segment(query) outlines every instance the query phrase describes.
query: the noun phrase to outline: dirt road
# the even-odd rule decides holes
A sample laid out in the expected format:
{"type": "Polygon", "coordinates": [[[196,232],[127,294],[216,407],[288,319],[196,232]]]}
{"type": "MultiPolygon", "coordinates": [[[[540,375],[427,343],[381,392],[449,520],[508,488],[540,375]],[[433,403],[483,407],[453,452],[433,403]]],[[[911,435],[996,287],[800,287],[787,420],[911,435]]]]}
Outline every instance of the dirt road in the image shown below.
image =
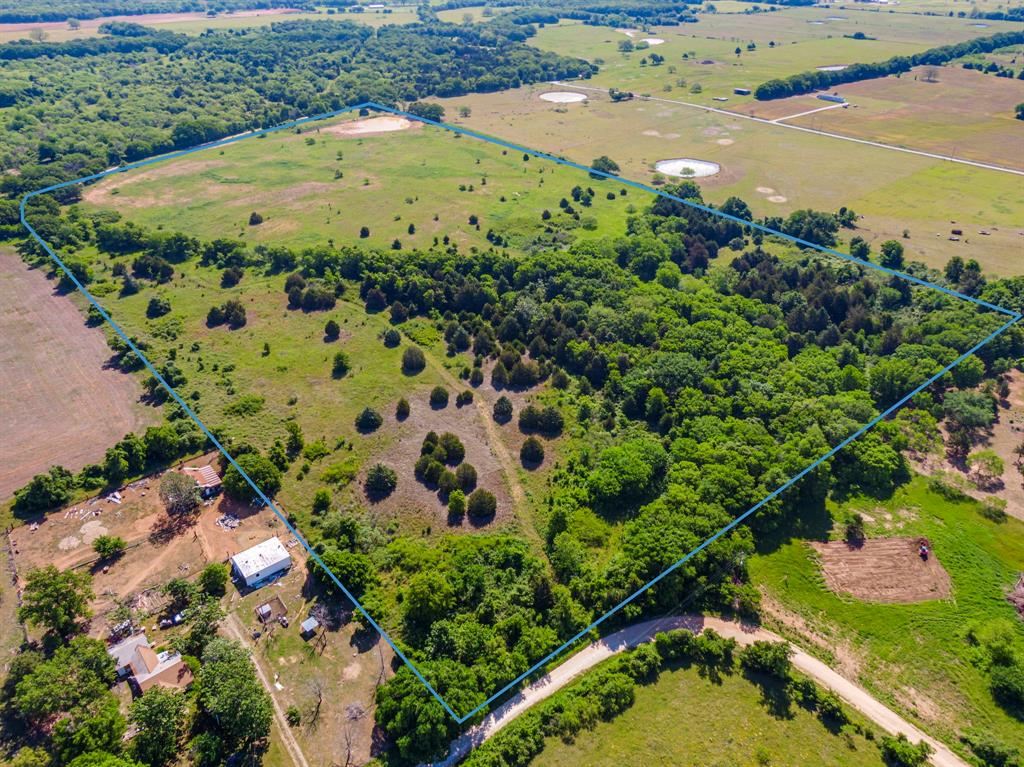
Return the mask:
{"type": "MultiPolygon", "coordinates": [[[[531,706],[543,700],[562,688],[578,675],[616,654],[650,641],[660,632],[684,628],[697,633],[709,627],[723,636],[733,638],[743,646],[759,640],[783,641],[781,637],[767,630],[717,618],[694,615],[668,617],[642,622],[610,635],[581,651],[507,701],[491,713],[478,725],[469,730],[453,742],[448,758],[429,767],[450,767],[458,763],[475,747],[487,740],[531,706]]],[[[905,733],[911,742],[927,741],[934,751],[930,761],[936,767],[969,767],[966,763],[945,746],[902,718],[855,683],[841,676],[823,663],[793,645],[792,666],[836,694],[848,704],[890,734],[905,733]]]]}
{"type": "MultiPolygon", "coordinates": [[[[1024,176],[1024,171],[1018,169],[931,152],[874,141],[768,119],[729,110],[683,101],[643,95],[643,100],[677,105],[723,115],[733,118],[744,119],[768,125],[790,129],[888,150],[990,170],[1017,175],[1024,176]]],[[[552,85],[586,91],[607,93],[607,89],[578,85],[570,82],[552,81],[552,85]]]]}
{"type": "MultiPolygon", "coordinates": [[[[252,659],[258,677],[271,699],[275,721],[279,735],[295,767],[310,767],[305,757],[289,726],[284,713],[274,694],[274,689],[254,653],[252,659]]],[[[235,640],[245,647],[250,648],[251,644],[244,627],[236,615],[231,612],[227,617],[222,625],[227,633],[235,640]]]]}

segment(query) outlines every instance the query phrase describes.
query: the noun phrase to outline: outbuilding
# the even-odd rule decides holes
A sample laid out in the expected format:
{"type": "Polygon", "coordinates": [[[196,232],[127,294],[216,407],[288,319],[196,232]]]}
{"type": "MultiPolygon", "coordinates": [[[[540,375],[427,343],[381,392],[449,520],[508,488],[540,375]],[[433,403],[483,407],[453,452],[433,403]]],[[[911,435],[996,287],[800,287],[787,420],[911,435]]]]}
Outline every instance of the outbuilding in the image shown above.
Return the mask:
{"type": "Polygon", "coordinates": [[[222,485],[222,479],[211,465],[197,467],[183,467],[181,471],[187,476],[191,477],[197,482],[202,498],[207,499],[216,495],[221,491],[222,485]]]}
{"type": "Polygon", "coordinates": [[[285,573],[290,569],[292,562],[289,554],[279,539],[275,536],[235,555],[231,559],[232,568],[237,577],[242,580],[247,587],[256,588],[285,573]]]}

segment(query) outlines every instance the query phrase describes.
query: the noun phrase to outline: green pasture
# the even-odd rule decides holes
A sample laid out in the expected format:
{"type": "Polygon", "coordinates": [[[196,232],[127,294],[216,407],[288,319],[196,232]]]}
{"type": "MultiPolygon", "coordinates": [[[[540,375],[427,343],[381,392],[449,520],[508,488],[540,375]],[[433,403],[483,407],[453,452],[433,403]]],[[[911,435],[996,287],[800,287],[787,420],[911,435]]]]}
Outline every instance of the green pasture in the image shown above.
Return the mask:
{"type": "Polygon", "coordinates": [[[874,604],[835,594],[826,588],[811,548],[801,540],[762,540],[762,552],[750,560],[751,579],[770,597],[801,618],[824,641],[848,659],[852,656],[861,681],[872,693],[952,745],[967,727],[975,727],[1019,747],[1024,747],[1024,727],[993,702],[984,671],[979,668],[979,652],[967,641],[968,630],[1000,618],[1016,625],[1024,641],[1024,629],[1004,596],[1024,568],[1024,524],[1012,518],[997,523],[982,516],[980,503],[950,501],[928,490],[927,480],[919,476],[886,501],[858,497],[829,508],[837,526],[827,533],[828,522],[823,520],[822,537],[841,537],[843,520],[852,512],[864,513],[869,537],[907,536],[928,538],[953,584],[952,598],[911,604],[874,604]]]}
{"type": "Polygon", "coordinates": [[[636,687],[636,702],[611,722],[601,722],[569,744],[557,738],[546,739],[544,751],[531,763],[532,767],[647,767],[651,765],[701,765],[707,767],[725,767],[735,765],[815,765],[819,767],[874,767],[883,765],[877,744],[854,732],[832,732],[814,715],[794,704],[785,714],[771,712],[752,683],[738,673],[728,674],[716,680],[700,673],[696,668],[664,670],[656,682],[636,687]]]}
{"type": "MultiPolygon", "coordinates": [[[[147,344],[147,355],[157,368],[172,359],[187,380],[176,388],[208,427],[221,429],[224,435],[265,448],[278,438],[286,438],[285,421],[296,420],[302,428],[308,444],[322,438],[330,454],[313,462],[305,478],[298,478],[302,458],[290,467],[278,497],[283,508],[306,516],[321,475],[335,465],[344,469],[348,479],[334,486],[343,491],[367,458],[385,449],[386,437],[380,435],[362,436],[355,431],[354,418],[367,405],[390,414],[397,399],[442,383],[440,377],[428,367],[413,379],[401,374],[401,348],[386,348],[378,336],[389,326],[385,315],[367,315],[353,285],[352,300],[340,300],[333,310],[312,312],[288,309],[283,275],[265,276],[248,269],[240,284],[230,290],[219,287],[219,271],[188,262],[176,266],[176,277],[164,286],[147,285],[135,295],[121,297],[103,288],[115,259],[97,255],[93,268],[99,279],[90,287],[103,307],[128,334],[147,344]],[[207,310],[231,298],[242,302],[248,313],[244,328],[206,327],[207,310]],[[171,313],[155,320],[146,318],[148,299],[158,295],[170,299],[171,313]],[[332,377],[332,360],[337,351],[344,351],[351,361],[352,371],[341,380],[332,377]],[[252,412],[238,416],[228,408],[245,396],[258,397],[262,403],[252,412]],[[342,327],[339,341],[324,342],[324,324],[332,318],[342,327]]],[[[75,293],[74,299],[84,307],[84,299],[75,293]]]]}
{"type": "Polygon", "coordinates": [[[389,249],[398,238],[403,248],[428,247],[446,235],[461,246],[489,246],[486,235],[490,229],[506,238],[512,248],[525,247],[544,229],[541,214],[547,209],[578,238],[621,233],[630,197],[618,195],[617,185],[588,178],[584,173],[519,153],[439,129],[417,125],[409,130],[359,137],[330,134],[331,122],[305,127],[302,134],[280,133],[194,154],[188,157],[110,177],[85,193],[86,205],[119,211],[127,219],[151,228],[184,231],[202,238],[233,237],[252,243],[282,244],[297,247],[360,241],[389,249]],[[579,226],[559,211],[559,203],[578,184],[595,189],[592,207],[582,208],[579,226]],[[264,217],[260,225],[248,224],[253,211],[264,217]],[[369,227],[369,237],[361,238],[361,227],[369,227]]]}
{"type": "Polygon", "coordinates": [[[514,9],[512,7],[506,6],[490,8],[491,15],[484,15],[484,9],[489,6],[480,5],[448,10],[438,11],[437,16],[442,21],[450,23],[464,23],[467,16],[470,17],[473,23],[480,22],[484,22],[496,16],[501,13],[507,12],[514,9]]]}
{"type": "MultiPolygon", "coordinates": [[[[472,107],[472,115],[463,122],[470,128],[584,163],[604,153],[618,162],[623,176],[648,183],[655,181],[654,164],[660,159],[687,158],[713,161],[723,166],[720,174],[699,180],[706,201],[719,204],[732,194],[747,200],[755,216],[784,215],[800,207],[833,211],[845,205],[864,215],[855,233],[872,242],[876,253],[881,241],[898,238],[906,246],[907,256],[941,268],[952,255],[977,259],[989,273],[1003,275],[1019,273],[1022,242],[1019,225],[1024,209],[1017,176],[945,162],[780,127],[664,101],[637,99],[613,104],[603,92],[587,92],[589,102],[560,107],[539,100],[539,94],[557,86],[536,86],[493,94],[480,94],[441,101],[449,110],[464,104],[472,107]],[[990,236],[973,235],[959,242],[948,241],[951,220],[966,220],[990,232],[990,236]]],[[[690,93],[655,95],[689,100],[690,93]]],[[[820,102],[810,99],[808,109],[820,102]]]]}
{"type": "Polygon", "coordinates": [[[942,44],[959,42],[1015,27],[1011,23],[989,21],[987,30],[976,29],[969,20],[907,15],[889,16],[846,10],[794,9],[779,12],[745,15],[702,15],[699,23],[657,28],[636,34],[632,39],[634,46],[647,36],[666,42],[624,54],[618,44],[631,38],[610,28],[569,22],[543,28],[530,42],[537,47],[567,55],[575,55],[601,65],[590,84],[732,109],[753,102],[753,97],[735,95],[734,88],[754,89],[758,84],[820,67],[882,61],[891,57],[911,55],[942,44]],[[663,64],[651,65],[651,53],[665,58],[663,64]],[[860,32],[873,39],[856,40],[845,36],[860,32]]]}

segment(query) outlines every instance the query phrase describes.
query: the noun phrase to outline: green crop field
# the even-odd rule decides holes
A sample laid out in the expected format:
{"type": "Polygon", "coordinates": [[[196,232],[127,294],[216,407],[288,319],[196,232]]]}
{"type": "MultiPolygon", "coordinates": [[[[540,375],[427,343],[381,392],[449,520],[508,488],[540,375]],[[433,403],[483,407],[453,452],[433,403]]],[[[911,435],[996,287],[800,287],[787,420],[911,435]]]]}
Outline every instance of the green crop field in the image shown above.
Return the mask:
{"type": "MultiPolygon", "coordinates": [[[[751,561],[752,578],[772,600],[799,619],[786,619],[777,628],[808,643],[809,647],[852,670],[869,691],[953,744],[956,733],[974,726],[1024,748],[1024,731],[1017,720],[993,703],[979,652],[968,640],[968,632],[1002,620],[1016,632],[1019,642],[1024,642],[1024,630],[1004,596],[1024,568],[1024,523],[1012,518],[997,523],[984,517],[977,502],[952,502],[928,490],[926,479],[918,477],[885,501],[857,497],[829,510],[839,522],[855,511],[864,515],[868,537],[926,537],[952,580],[952,598],[909,604],[867,603],[831,592],[824,584],[813,552],[804,541],[762,541],[763,552],[751,561]]],[[[834,529],[831,536],[841,535],[841,529],[834,529]]]]}
{"type": "MultiPolygon", "coordinates": [[[[91,207],[117,210],[127,219],[148,227],[182,230],[205,238],[236,237],[248,242],[303,246],[359,239],[362,226],[370,229],[365,244],[388,247],[398,238],[404,248],[429,246],[436,237],[448,236],[459,245],[487,245],[486,234],[492,229],[515,247],[526,247],[540,230],[543,210],[558,211],[558,202],[586,177],[580,172],[540,160],[524,161],[522,154],[504,151],[490,144],[414,122],[409,129],[371,135],[343,135],[332,131],[347,129],[344,122],[332,121],[304,126],[302,134],[282,133],[248,140],[180,160],[113,176],[87,190],[84,198],[91,207]],[[253,211],[264,217],[261,225],[249,226],[253,211]]],[[[574,234],[592,238],[621,229],[629,202],[610,182],[590,180],[596,197],[574,234]]],[[[385,123],[399,118],[376,118],[385,123]]]]}
{"type": "Polygon", "coordinates": [[[651,765],[703,765],[707,767],[725,767],[729,765],[815,765],[819,767],[882,767],[878,746],[858,734],[830,732],[815,715],[794,705],[784,716],[770,713],[750,682],[738,674],[728,674],[715,681],[699,673],[697,669],[676,669],[663,672],[654,684],[638,686],[634,705],[607,724],[602,722],[570,743],[549,737],[542,753],[531,763],[532,767],[647,767],[651,765]]]}

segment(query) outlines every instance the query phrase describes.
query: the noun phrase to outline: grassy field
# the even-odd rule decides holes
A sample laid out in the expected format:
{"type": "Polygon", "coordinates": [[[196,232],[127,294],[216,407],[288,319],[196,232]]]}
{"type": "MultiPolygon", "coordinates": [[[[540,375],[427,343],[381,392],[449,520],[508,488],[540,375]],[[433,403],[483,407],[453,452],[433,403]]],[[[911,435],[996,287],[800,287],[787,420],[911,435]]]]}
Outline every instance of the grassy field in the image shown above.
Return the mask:
{"type": "MultiPolygon", "coordinates": [[[[446,131],[398,119],[408,129],[373,135],[345,135],[333,131],[350,129],[351,123],[327,122],[304,128],[304,134],[280,133],[197,154],[190,158],[114,176],[85,191],[87,204],[118,210],[128,219],[152,228],[176,228],[204,238],[237,237],[249,242],[284,244],[298,247],[359,239],[362,226],[370,229],[366,244],[390,248],[396,238],[405,247],[426,247],[447,234],[460,246],[487,246],[486,234],[490,229],[508,239],[511,248],[525,247],[541,229],[541,214],[546,208],[557,212],[559,200],[585,178],[580,172],[538,160],[524,161],[521,155],[446,131]],[[263,223],[255,227],[248,224],[252,211],[263,215],[263,223]]],[[[594,205],[584,213],[592,222],[575,230],[576,236],[591,237],[622,230],[629,197],[606,200],[606,192],[619,190],[608,182],[589,181],[597,193],[594,205]]],[[[397,118],[381,118],[363,125],[380,127],[397,118]]]]}
{"type": "Polygon", "coordinates": [[[774,716],[758,698],[755,686],[739,674],[725,675],[717,683],[693,669],[664,671],[655,683],[637,688],[636,703],[610,723],[601,723],[592,731],[584,732],[573,744],[552,738],[547,740],[545,750],[531,764],[535,767],[567,767],[584,764],[590,767],[646,767],[650,765],[700,765],[704,767],[731,767],[737,765],[815,765],[819,767],[866,767],[883,765],[877,746],[861,735],[832,733],[812,714],[794,705],[789,716],[774,716]]]}
{"type": "MultiPolygon", "coordinates": [[[[926,479],[918,477],[885,502],[857,497],[831,509],[834,518],[841,520],[854,510],[865,516],[868,537],[926,537],[952,580],[952,598],[909,604],[875,604],[834,594],[825,587],[812,549],[803,541],[762,541],[763,552],[750,561],[752,579],[764,591],[777,629],[802,642],[888,703],[952,745],[958,733],[973,725],[1019,747],[1024,746],[1024,732],[1019,723],[993,702],[984,672],[973,663],[978,654],[967,641],[967,631],[995,619],[1008,619],[1024,639],[1024,630],[1004,596],[1024,567],[1024,524],[1011,518],[998,524],[983,517],[976,502],[951,502],[928,490],[926,479]]],[[[837,529],[830,531],[833,538],[842,533],[837,529]]]]}
{"type": "MultiPolygon", "coordinates": [[[[890,0],[885,3],[881,3],[876,1],[865,5],[863,9],[870,9],[875,12],[888,13],[935,14],[942,15],[955,14],[969,14],[975,9],[981,13],[1003,11],[1015,4],[1001,0],[890,0]]],[[[863,7],[858,4],[858,10],[863,7]]]]}
{"type": "MultiPolygon", "coordinates": [[[[837,87],[835,91],[846,98],[854,107],[847,109],[832,109],[789,120],[791,124],[984,162],[1024,169],[1024,133],[1014,115],[1014,106],[1024,100],[1024,81],[997,77],[948,65],[937,70],[936,82],[927,82],[922,67],[903,77],[869,80],[837,87]]],[[[778,110],[784,102],[793,114],[815,109],[821,103],[808,95],[771,103],[778,110]]]]}
{"type": "Polygon", "coordinates": [[[660,159],[687,157],[720,163],[721,173],[700,180],[706,201],[720,203],[733,194],[747,200],[755,216],[785,214],[800,207],[834,211],[845,204],[866,217],[858,221],[858,234],[876,244],[887,239],[902,239],[904,228],[910,236],[904,243],[909,257],[940,267],[953,255],[977,259],[990,274],[1019,274],[1022,239],[1018,228],[1024,210],[1019,177],[799,132],[672,103],[638,100],[613,104],[603,93],[589,92],[586,104],[555,105],[539,100],[540,93],[559,88],[536,86],[493,94],[482,94],[441,101],[451,113],[460,105],[470,106],[473,114],[462,122],[473,129],[585,163],[605,153],[618,162],[625,177],[647,182],[654,180],[653,164],[660,159]],[[948,240],[951,219],[967,226],[971,235],[956,243],[948,240]],[[991,235],[976,235],[983,228],[991,235]]]}
{"type": "Polygon", "coordinates": [[[801,9],[746,15],[703,15],[697,24],[657,28],[633,36],[634,43],[646,37],[665,41],[645,49],[622,53],[618,44],[631,38],[610,28],[567,22],[545,27],[529,42],[537,47],[598,62],[602,69],[592,80],[595,85],[658,95],[676,94],[677,98],[708,105],[721,104],[713,99],[727,97],[730,110],[754,101],[752,96],[738,96],[732,92],[737,87],[753,89],[761,82],[827,66],[880,61],[899,55],[910,55],[933,47],[1017,28],[1010,22],[990,22],[984,31],[965,19],[908,15],[880,15],[849,10],[801,9]],[[651,67],[648,58],[653,52],[665,58],[665,64],[651,67]],[[844,36],[860,32],[874,39],[856,40],[844,36]],[[700,84],[700,92],[693,93],[694,85],[700,84]]]}
{"type": "Polygon", "coordinates": [[[492,15],[488,16],[484,14],[485,5],[469,6],[463,8],[440,11],[436,13],[440,20],[450,23],[464,23],[467,16],[474,22],[480,22],[485,21],[499,14],[513,10],[513,7],[506,6],[490,8],[492,15]]]}

